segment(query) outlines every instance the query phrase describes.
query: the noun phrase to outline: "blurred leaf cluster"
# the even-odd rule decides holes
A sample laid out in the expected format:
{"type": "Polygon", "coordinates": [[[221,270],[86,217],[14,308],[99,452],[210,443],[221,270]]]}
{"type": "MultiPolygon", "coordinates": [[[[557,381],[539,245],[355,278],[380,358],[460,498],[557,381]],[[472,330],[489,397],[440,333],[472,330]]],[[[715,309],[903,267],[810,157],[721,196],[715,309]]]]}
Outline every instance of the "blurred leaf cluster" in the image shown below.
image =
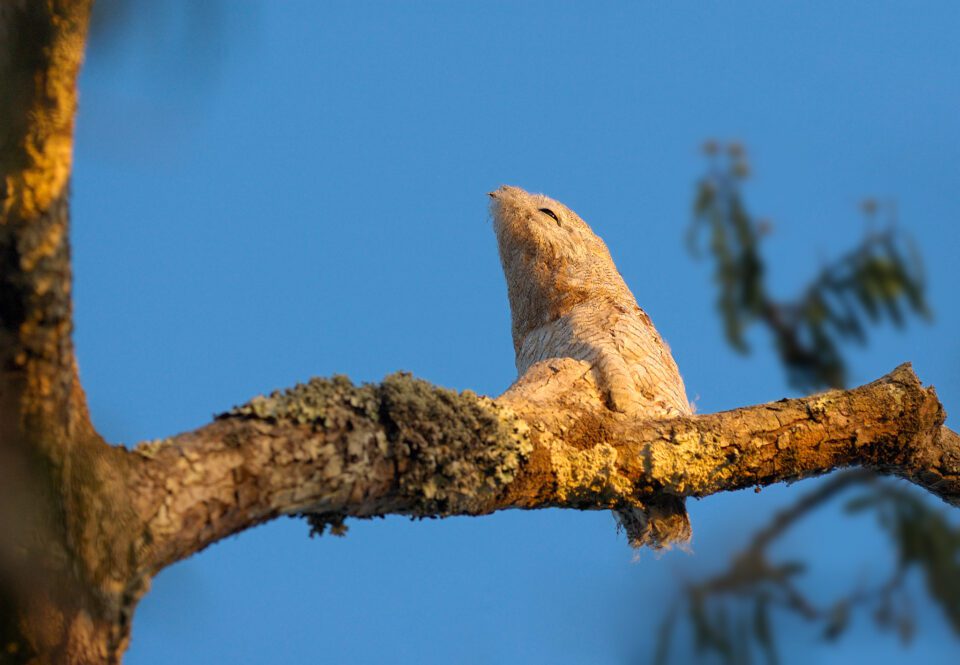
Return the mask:
{"type": "MultiPolygon", "coordinates": [[[[909,643],[915,632],[914,611],[907,584],[909,573],[918,572],[932,601],[941,608],[950,626],[960,636],[960,527],[952,525],[940,507],[896,481],[864,468],[835,473],[773,517],[720,574],[688,585],[661,625],[656,657],[658,663],[668,662],[674,633],[688,629],[696,657],[729,664],[779,661],[774,626],[785,616],[794,616],[817,628],[823,640],[838,640],[848,629],[857,611],[870,614],[876,627],[909,643]],[[768,547],[804,518],[816,512],[840,494],[857,489],[861,492],[844,506],[848,515],[873,513],[889,539],[896,563],[885,577],[853,585],[828,602],[815,602],[802,587],[807,564],[800,560],[771,561],[768,547]]],[[[821,268],[796,300],[785,302],[773,299],[768,290],[760,241],[771,232],[771,223],[752,218],[743,203],[742,186],[751,173],[745,150],[739,144],[706,143],[708,171],[697,183],[693,222],[688,237],[692,253],[699,254],[701,237],[707,235],[709,252],[716,264],[715,277],[719,289],[718,304],[728,342],[739,352],[747,353],[746,329],[755,322],[769,329],[791,385],[803,389],[846,386],[841,344],[850,341],[865,343],[869,326],[887,320],[901,326],[909,313],[929,320],[921,260],[906,236],[896,230],[896,210],[870,199],[862,205],[868,231],[860,245],[821,268]]]]}
{"type": "Polygon", "coordinates": [[[766,283],[766,265],[760,252],[761,240],[773,230],[769,222],[752,218],[743,201],[742,187],[751,174],[745,149],[735,142],[724,146],[711,141],[703,147],[708,160],[707,173],[697,182],[692,224],[687,237],[692,254],[700,256],[702,236],[715,263],[715,280],[719,288],[718,305],[728,342],[741,354],[750,351],[744,334],[751,324],[762,321],[774,336],[775,346],[793,387],[798,389],[839,388],[845,384],[845,365],[839,350],[843,342],[865,343],[867,325],[886,319],[901,327],[909,312],[928,320],[931,312],[924,298],[925,287],[922,263],[909,238],[896,230],[896,208],[869,199],[862,204],[868,230],[860,245],[822,268],[799,297],[788,302],[772,298],[766,283]]]}
{"type": "MultiPolygon", "coordinates": [[[[158,2],[151,0],[96,0],[91,17],[88,57],[97,61],[102,66],[109,65],[114,73],[126,71],[135,72],[138,84],[157,87],[149,92],[163,94],[169,85],[176,85],[180,92],[191,92],[195,100],[209,97],[221,69],[233,46],[242,42],[240,27],[245,31],[250,25],[257,6],[246,3],[241,10],[225,0],[165,0],[158,2]]],[[[130,78],[116,77],[118,86],[131,86],[130,78]]]]}
{"type": "Polygon", "coordinates": [[[681,620],[687,620],[696,657],[732,665],[747,664],[759,659],[772,665],[779,662],[773,626],[786,615],[796,616],[816,628],[824,641],[836,641],[847,631],[857,610],[869,614],[878,630],[895,634],[905,644],[915,635],[915,618],[907,582],[909,573],[918,571],[932,600],[940,607],[953,630],[960,635],[960,527],[950,523],[940,506],[934,507],[905,489],[902,482],[884,478],[870,471],[860,470],[838,473],[774,518],[769,526],[757,533],[747,548],[734,559],[728,569],[709,579],[689,585],[660,627],[656,663],[669,662],[671,642],[681,620]],[[802,578],[807,566],[801,561],[770,562],[767,547],[800,520],[843,492],[857,487],[865,490],[845,505],[847,513],[873,513],[890,540],[896,563],[886,576],[857,585],[828,602],[817,603],[802,591],[802,578]]]}
{"type": "MultiPolygon", "coordinates": [[[[943,610],[952,629],[960,635],[960,528],[951,524],[942,510],[933,508],[922,498],[900,485],[875,488],[851,500],[846,506],[847,513],[875,512],[880,525],[887,533],[896,547],[898,560],[896,573],[900,576],[910,568],[915,567],[921,571],[926,589],[930,596],[943,610]]],[[[881,627],[895,626],[905,640],[912,636],[912,626],[904,627],[894,608],[884,605],[877,608],[874,618],[881,627]]]]}

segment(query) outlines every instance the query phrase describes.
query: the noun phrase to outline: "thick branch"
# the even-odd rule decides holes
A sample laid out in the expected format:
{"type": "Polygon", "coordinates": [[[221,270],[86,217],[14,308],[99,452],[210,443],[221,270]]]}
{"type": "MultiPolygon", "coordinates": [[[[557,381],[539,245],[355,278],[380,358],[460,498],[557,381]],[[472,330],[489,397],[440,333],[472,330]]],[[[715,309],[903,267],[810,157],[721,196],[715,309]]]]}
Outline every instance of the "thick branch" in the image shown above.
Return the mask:
{"type": "MultiPolygon", "coordinates": [[[[467,392],[459,395],[398,374],[379,386],[355,387],[345,379],[315,380],[286,393],[258,398],[197,431],[138,447],[140,509],[145,525],[139,544],[146,575],[227,535],[282,514],[316,513],[336,525],[346,516],[365,517],[390,513],[423,516],[487,513],[498,509],[556,507],[604,509],[646,505],[664,495],[697,496],[822,474],[843,466],[864,466],[903,476],[955,504],[960,498],[960,447],[955,434],[942,427],[943,412],[933,390],[923,388],[907,365],[882,379],[852,391],[837,391],[710,415],[640,422],[577,399],[579,410],[566,403],[552,410],[537,398],[518,404],[515,390],[494,402],[467,392]]],[[[574,361],[560,361],[553,375],[589,381],[574,361]]]]}
{"type": "Polygon", "coordinates": [[[134,453],[140,465],[139,506],[146,527],[135,548],[142,552],[143,567],[147,575],[228,535],[280,515],[310,513],[338,525],[345,516],[366,517],[390,513],[423,516],[487,513],[502,507],[502,490],[514,479],[531,448],[524,424],[508,409],[468,392],[458,394],[400,374],[389,377],[379,386],[356,387],[341,376],[330,381],[316,379],[283,393],[260,397],[196,431],[139,446],[134,453]]]}
{"type": "MultiPolygon", "coordinates": [[[[822,474],[839,467],[862,466],[904,477],[956,506],[960,501],[960,438],[942,425],[946,416],[933,388],[923,388],[909,365],[902,365],[882,379],[850,391],[832,391],[800,399],[783,400],[763,405],[654,425],[632,446],[645,451],[645,472],[667,491],[689,496],[705,496],[719,491],[737,489],[822,474]]],[[[624,437],[632,435],[629,429],[623,431],[624,437]]]]}

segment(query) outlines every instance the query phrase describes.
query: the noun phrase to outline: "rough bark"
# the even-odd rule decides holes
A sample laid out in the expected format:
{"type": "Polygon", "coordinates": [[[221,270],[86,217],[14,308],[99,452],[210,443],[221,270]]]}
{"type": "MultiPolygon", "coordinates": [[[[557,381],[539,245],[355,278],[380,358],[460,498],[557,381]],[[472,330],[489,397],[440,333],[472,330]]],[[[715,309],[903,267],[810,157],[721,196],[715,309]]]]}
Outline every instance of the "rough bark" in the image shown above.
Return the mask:
{"type": "Polygon", "coordinates": [[[355,386],[345,379],[316,380],[235,408],[200,429],[128,450],[106,444],[92,428],[77,374],[72,344],[67,195],[77,80],[90,0],[23,1],[0,3],[0,427],[0,660],[6,663],[118,663],[127,644],[132,612],[156,572],[220,539],[283,514],[308,514],[315,527],[341,529],[344,518],[392,514],[419,516],[474,515],[510,508],[629,509],[824,473],[839,467],[862,466],[902,476],[955,505],[960,501],[960,437],[943,426],[944,412],[932,388],[923,388],[907,365],[868,386],[708,415],[646,421],[608,410],[587,363],[563,357],[534,364],[510,390],[496,400],[435,387],[405,375],[390,376],[381,385],[355,386]]]}
{"type": "Polygon", "coordinates": [[[605,408],[590,375],[579,361],[560,359],[535,366],[514,388],[497,400],[450,392],[404,375],[391,376],[380,385],[353,386],[347,379],[315,380],[288,391],[258,398],[198,430],[136,448],[143,563],[148,575],[214,541],[278,515],[308,513],[337,526],[347,517],[405,514],[415,516],[476,515],[509,508],[611,509],[653,503],[667,496],[698,496],[820,475],[841,467],[860,466],[900,475],[954,504],[960,501],[960,439],[943,425],[944,413],[932,388],[923,388],[907,364],[867,386],[712,414],[641,422],[605,408]]]}
{"type": "Polygon", "coordinates": [[[121,562],[129,559],[109,533],[112,521],[126,522],[133,514],[128,501],[119,503],[122,457],[99,439],[91,426],[77,374],[71,337],[71,282],[68,237],[68,195],[77,76],[82,58],[90,1],[14,0],[0,4],[0,530],[0,633],[0,656],[10,662],[104,662],[122,637],[109,608],[119,606],[112,586],[128,577],[121,562]]]}

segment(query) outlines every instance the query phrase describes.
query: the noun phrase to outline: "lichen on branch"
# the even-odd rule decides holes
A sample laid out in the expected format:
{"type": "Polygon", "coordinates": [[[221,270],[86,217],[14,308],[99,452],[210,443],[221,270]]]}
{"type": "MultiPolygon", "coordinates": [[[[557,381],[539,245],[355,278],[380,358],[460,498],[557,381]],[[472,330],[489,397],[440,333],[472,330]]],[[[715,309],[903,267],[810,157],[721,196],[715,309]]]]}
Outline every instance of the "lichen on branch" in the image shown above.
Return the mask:
{"type": "Polygon", "coordinates": [[[378,385],[355,386],[347,378],[317,379],[255,399],[222,415],[205,428],[137,448],[144,484],[145,541],[151,542],[148,567],[158,568],[238,530],[282,514],[318,514],[335,525],[345,516],[364,517],[394,513],[420,517],[487,513],[502,507],[506,487],[516,478],[533,447],[525,423],[507,407],[468,391],[460,393],[434,386],[405,374],[393,374],[378,385]]]}
{"type": "MultiPolygon", "coordinates": [[[[960,447],[943,426],[943,411],[932,389],[922,387],[909,367],[904,365],[882,379],[852,391],[838,391],[715,414],[643,421],[607,409],[601,401],[569,396],[551,409],[543,391],[529,403],[517,402],[517,389],[496,400],[439,388],[405,374],[390,375],[379,385],[355,386],[346,378],[319,379],[249,401],[200,429],[138,449],[145,541],[151,543],[146,565],[153,571],[231,533],[282,514],[316,514],[314,526],[342,524],[344,518],[397,514],[424,517],[488,513],[500,509],[558,507],[625,511],[655,505],[671,505],[671,500],[819,475],[840,467],[864,466],[903,476],[952,502],[960,495],[960,447]]],[[[589,381],[588,374],[572,371],[554,373],[550,391],[562,388],[562,380],[589,381]]]]}
{"type": "MultiPolygon", "coordinates": [[[[351,429],[354,425],[354,417],[381,424],[374,434],[377,451],[393,458],[396,465],[397,493],[415,507],[414,513],[433,516],[479,513],[516,475],[531,446],[525,434],[525,424],[508,409],[470,391],[461,393],[433,386],[406,373],[388,375],[378,387],[370,384],[355,386],[343,375],[330,379],[314,378],[290,389],[256,397],[246,404],[236,407],[220,417],[235,417],[313,426],[316,431],[332,428],[351,429]],[[347,420],[340,419],[351,412],[353,416],[347,420]]],[[[341,469],[358,458],[364,443],[355,438],[345,444],[341,469]]]]}

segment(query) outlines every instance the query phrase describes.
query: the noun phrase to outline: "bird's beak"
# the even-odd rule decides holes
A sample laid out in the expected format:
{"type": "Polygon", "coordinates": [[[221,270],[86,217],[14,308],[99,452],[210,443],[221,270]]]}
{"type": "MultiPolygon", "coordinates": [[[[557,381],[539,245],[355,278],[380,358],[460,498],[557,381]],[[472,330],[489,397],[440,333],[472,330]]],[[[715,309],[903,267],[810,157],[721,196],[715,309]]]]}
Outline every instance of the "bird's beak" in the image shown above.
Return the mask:
{"type": "Polygon", "coordinates": [[[495,199],[498,198],[498,192],[496,191],[492,191],[487,193],[488,196],[495,199]]]}

